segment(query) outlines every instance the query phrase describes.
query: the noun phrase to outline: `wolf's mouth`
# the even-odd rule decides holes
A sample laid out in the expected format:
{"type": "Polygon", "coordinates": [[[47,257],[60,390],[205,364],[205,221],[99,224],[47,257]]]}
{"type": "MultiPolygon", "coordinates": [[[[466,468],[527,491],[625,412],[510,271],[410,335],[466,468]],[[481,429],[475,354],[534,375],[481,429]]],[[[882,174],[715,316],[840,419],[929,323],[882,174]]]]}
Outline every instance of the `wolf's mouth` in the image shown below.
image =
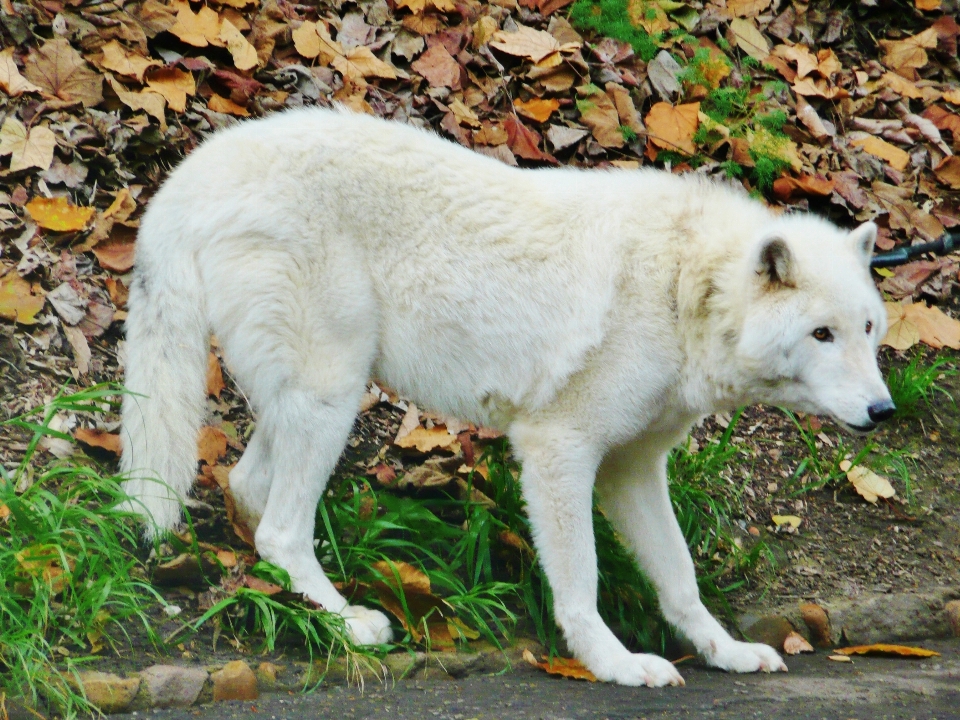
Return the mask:
{"type": "Polygon", "coordinates": [[[864,425],[856,425],[837,419],[838,423],[845,428],[857,434],[866,434],[872,431],[877,427],[876,423],[871,422],[864,425]]]}

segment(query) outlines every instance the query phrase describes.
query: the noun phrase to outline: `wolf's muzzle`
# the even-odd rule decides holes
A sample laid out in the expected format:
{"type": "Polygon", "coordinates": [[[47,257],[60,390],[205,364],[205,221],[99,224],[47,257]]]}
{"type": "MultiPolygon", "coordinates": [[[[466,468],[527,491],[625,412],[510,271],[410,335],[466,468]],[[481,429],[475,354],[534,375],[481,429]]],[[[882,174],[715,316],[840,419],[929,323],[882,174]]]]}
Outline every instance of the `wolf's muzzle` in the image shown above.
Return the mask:
{"type": "Polygon", "coordinates": [[[896,408],[891,400],[887,400],[871,405],[868,409],[869,419],[875,423],[884,421],[889,419],[894,415],[896,408]]]}

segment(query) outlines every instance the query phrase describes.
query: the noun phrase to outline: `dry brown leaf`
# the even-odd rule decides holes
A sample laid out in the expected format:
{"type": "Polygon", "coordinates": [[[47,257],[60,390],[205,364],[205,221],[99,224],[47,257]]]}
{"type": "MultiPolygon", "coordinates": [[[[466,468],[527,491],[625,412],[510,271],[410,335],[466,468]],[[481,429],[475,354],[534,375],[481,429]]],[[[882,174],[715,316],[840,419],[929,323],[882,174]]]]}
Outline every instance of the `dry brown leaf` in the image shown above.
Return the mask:
{"type": "MultiPolygon", "coordinates": [[[[581,116],[580,121],[588,127],[596,140],[602,147],[611,148],[621,148],[626,144],[620,129],[620,121],[617,109],[612,100],[606,93],[600,91],[586,90],[589,94],[578,101],[577,106],[581,116]]],[[[578,91],[584,92],[584,88],[579,88],[578,91]]],[[[593,86],[585,86],[589,88],[593,86]]]]}
{"type": "Polygon", "coordinates": [[[146,77],[146,83],[149,88],[163,96],[171,110],[178,112],[185,112],[187,96],[193,96],[196,92],[196,86],[194,78],[191,72],[173,68],[164,68],[151,72],[146,77]]]}
{"type": "Polygon", "coordinates": [[[960,105],[960,88],[949,88],[943,92],[942,97],[944,100],[954,105],[960,105]]]}
{"type": "Polygon", "coordinates": [[[784,639],[783,648],[786,655],[796,655],[802,653],[810,653],[814,652],[813,646],[801,635],[794,630],[784,639]]]}
{"type": "Polygon", "coordinates": [[[454,451],[459,451],[458,437],[447,432],[446,428],[438,426],[428,429],[418,426],[402,437],[398,437],[393,443],[399,447],[407,449],[415,449],[421,452],[426,453],[439,449],[454,451]]]}
{"type": "Polygon", "coordinates": [[[800,611],[801,617],[809,630],[814,643],[821,646],[829,645],[831,642],[831,637],[829,617],[823,607],[814,603],[804,603],[800,605],[800,611]]]}
{"type": "Polygon", "coordinates": [[[33,128],[28,132],[24,125],[14,117],[10,116],[5,120],[0,132],[0,157],[11,154],[10,172],[14,172],[32,167],[37,167],[43,170],[49,169],[52,163],[54,150],[56,146],[56,137],[53,132],[44,126],[38,126],[33,128]]]}
{"type": "Polygon", "coordinates": [[[121,454],[122,449],[120,436],[119,435],[99,430],[84,428],[78,428],[74,434],[75,439],[80,442],[87,445],[105,450],[117,456],[121,454]]]}
{"type": "Polygon", "coordinates": [[[519,114],[536,121],[542,123],[546,122],[555,111],[558,110],[560,105],[558,100],[553,98],[548,99],[536,98],[532,98],[528,101],[523,101],[518,98],[514,100],[514,106],[519,114]]]}
{"type": "Polygon", "coordinates": [[[573,658],[563,658],[559,657],[549,658],[544,657],[542,662],[538,662],[535,657],[529,649],[524,649],[522,656],[527,663],[550,674],[573,679],[584,680],[591,682],[597,682],[597,678],[580,661],[573,658]]]}
{"type": "Polygon", "coordinates": [[[206,389],[209,396],[219,398],[221,393],[225,387],[222,374],[222,370],[218,359],[213,352],[208,352],[208,359],[206,377],[206,389]]]}
{"type": "Polygon", "coordinates": [[[94,216],[96,211],[94,207],[78,207],[69,202],[67,198],[61,196],[53,198],[36,197],[26,204],[25,208],[33,219],[40,227],[58,232],[69,232],[78,231],[84,228],[94,216]]]}
{"type": "Polygon", "coordinates": [[[905,169],[909,163],[910,157],[908,153],[880,138],[871,135],[866,137],[854,140],[851,144],[861,147],[867,152],[888,162],[894,168],[901,171],[905,169]]]}
{"type": "Polygon", "coordinates": [[[678,151],[691,155],[696,152],[696,147],[693,141],[693,137],[699,126],[700,102],[673,106],[666,102],[659,102],[654,105],[644,120],[649,134],[648,138],[653,145],[664,149],[678,151]]]}
{"type": "Polygon", "coordinates": [[[224,18],[221,23],[218,35],[219,40],[224,43],[231,54],[236,68],[240,70],[248,70],[257,66],[258,62],[257,52],[253,45],[243,36],[238,28],[229,20],[224,18]]]}
{"type": "Polygon", "coordinates": [[[489,45],[507,54],[528,58],[537,64],[555,53],[559,53],[561,46],[558,40],[547,32],[533,29],[524,25],[519,25],[517,32],[496,31],[489,45]]]}
{"type": "Polygon", "coordinates": [[[66,39],[58,37],[49,41],[30,55],[25,65],[24,72],[27,78],[48,93],[68,102],[81,102],[84,107],[92,107],[103,101],[101,76],[90,68],[79,54],[66,39]]]}
{"type": "Polygon", "coordinates": [[[211,44],[221,47],[225,46],[220,39],[220,19],[217,13],[209,7],[203,7],[197,13],[193,13],[188,4],[182,4],[177,14],[176,22],[168,31],[178,37],[182,42],[197,47],[205,47],[211,44]]]}
{"type": "Polygon", "coordinates": [[[791,177],[785,176],[777,179],[773,185],[773,193],[780,201],[786,201],[796,194],[820,197],[828,197],[832,194],[835,182],[820,175],[805,175],[797,177],[791,177]]]}
{"type": "Polygon", "coordinates": [[[936,349],[947,347],[953,349],[960,349],[960,321],[952,318],[935,306],[929,306],[922,302],[906,305],[905,315],[918,327],[920,341],[936,349]]]}
{"type": "Polygon", "coordinates": [[[941,653],[934,651],[918,647],[889,644],[878,643],[874,644],[855,646],[837,649],[834,652],[844,656],[857,655],[876,655],[887,656],[920,658],[939,657],[941,653]]]}
{"type": "Polygon", "coordinates": [[[913,82],[904,78],[899,74],[892,72],[886,72],[877,83],[879,87],[886,87],[903,96],[914,99],[921,98],[924,93],[913,82]]]}
{"type": "Polygon", "coordinates": [[[432,87],[447,87],[453,89],[459,89],[461,85],[461,69],[459,63],[451,56],[442,43],[438,43],[421,55],[419,59],[410,65],[411,69],[426,79],[432,87]]]}
{"type": "Polygon", "coordinates": [[[453,12],[457,9],[453,0],[398,0],[396,4],[397,8],[404,7],[409,9],[416,15],[422,15],[427,9],[434,9],[440,12],[453,12]]]}
{"type": "Polygon", "coordinates": [[[507,145],[515,155],[528,160],[545,162],[556,164],[556,159],[551,155],[540,150],[541,136],[526,126],[514,115],[507,115],[503,122],[503,127],[507,134],[507,145]]]}
{"type": "Polygon", "coordinates": [[[320,37],[317,32],[317,24],[310,21],[304,21],[301,26],[292,31],[292,37],[296,51],[303,57],[310,59],[315,58],[320,54],[321,48],[321,42],[320,37]]]}
{"type": "Polygon", "coordinates": [[[879,44],[885,52],[880,62],[891,69],[901,72],[914,70],[925,66],[929,60],[925,49],[931,49],[936,47],[938,40],[938,35],[936,29],[932,27],[918,34],[899,41],[879,40],[879,44]]]}
{"type": "Polygon", "coordinates": [[[911,305],[892,302],[885,302],[888,319],[888,331],[880,343],[901,351],[906,350],[920,342],[920,332],[915,322],[907,314],[907,309],[911,305]]]}
{"type": "Polygon", "coordinates": [[[941,0],[915,0],[915,7],[922,11],[934,11],[940,9],[941,5],[941,0]]]}
{"type": "Polygon", "coordinates": [[[32,325],[36,323],[36,316],[42,309],[45,303],[45,295],[38,284],[33,284],[22,278],[15,272],[11,270],[0,276],[0,318],[26,325],[32,325]]]}
{"type": "Polygon", "coordinates": [[[92,250],[102,268],[124,274],[133,267],[135,259],[135,242],[121,240],[99,243],[92,250]]]}
{"type": "Polygon", "coordinates": [[[799,95],[810,97],[818,97],[830,100],[849,97],[848,91],[841,87],[831,85],[826,79],[815,79],[809,77],[802,80],[799,80],[792,85],[793,91],[799,95]]]}
{"type": "Polygon", "coordinates": [[[851,657],[844,655],[829,655],[828,660],[836,662],[847,663],[852,662],[851,657]]]}
{"type": "Polygon", "coordinates": [[[216,94],[213,94],[208,101],[208,108],[213,111],[243,117],[249,116],[249,111],[245,108],[241,106],[229,99],[216,94]]]}
{"type": "Polygon", "coordinates": [[[887,479],[862,466],[853,466],[847,459],[840,463],[840,469],[846,473],[848,479],[860,495],[869,502],[875,504],[879,498],[890,498],[896,495],[895,490],[887,479]]]}
{"type": "Polygon", "coordinates": [[[166,101],[162,95],[151,90],[129,91],[116,79],[108,75],[106,80],[122,103],[134,110],[142,110],[158,120],[162,129],[166,129],[165,110],[166,101]]]}
{"type": "Polygon", "coordinates": [[[10,47],[0,52],[0,86],[10,97],[16,97],[25,92],[41,92],[41,88],[25,79],[20,73],[18,68],[13,58],[15,48],[10,47]]]}
{"type": "Polygon", "coordinates": [[[375,562],[370,568],[384,578],[374,582],[373,586],[383,607],[396,617],[417,643],[429,635],[431,646],[449,647],[455,644],[444,616],[452,614],[452,608],[444,601],[433,594],[428,576],[418,568],[405,562],[392,560],[375,562]],[[404,603],[400,601],[401,593],[404,603]]]}
{"type": "Polygon", "coordinates": [[[204,426],[200,431],[198,438],[198,458],[209,465],[213,466],[222,457],[226,454],[228,439],[222,429],[212,426],[204,426]]]}
{"type": "Polygon", "coordinates": [[[766,38],[752,21],[740,18],[736,18],[730,21],[729,29],[731,37],[730,41],[756,60],[764,62],[770,53],[770,45],[766,38]]]}
{"type": "Polygon", "coordinates": [[[355,80],[371,77],[376,77],[388,79],[393,79],[397,77],[395,69],[375,56],[369,48],[364,46],[358,46],[351,49],[344,55],[336,57],[332,60],[332,65],[345,76],[355,80]]]}
{"type": "Polygon", "coordinates": [[[726,8],[728,12],[737,17],[754,17],[760,14],[770,6],[772,0],[728,0],[726,4],[726,8]]]}
{"type": "Polygon", "coordinates": [[[960,190],[960,156],[952,155],[943,158],[934,168],[934,173],[939,180],[946,185],[955,190],[960,190]]]}
{"type": "Polygon", "coordinates": [[[797,67],[796,79],[802,79],[806,77],[811,73],[817,71],[819,63],[816,56],[811,53],[807,47],[801,44],[791,45],[782,44],[777,46],[773,49],[772,54],[776,56],[792,62],[796,63],[797,67]]]}
{"type": "MultiPolygon", "coordinates": [[[[209,469],[210,475],[222,491],[228,519],[236,535],[251,548],[255,547],[254,535],[246,524],[242,521],[237,512],[236,503],[229,485],[229,475],[235,464],[228,467],[216,465],[209,469]]],[[[252,586],[247,584],[254,589],[260,589],[252,586]]]]}
{"type": "Polygon", "coordinates": [[[99,63],[102,67],[122,75],[134,78],[143,83],[144,74],[150,67],[162,66],[162,62],[145,57],[138,52],[127,49],[114,39],[102,46],[102,57],[99,63]]]}

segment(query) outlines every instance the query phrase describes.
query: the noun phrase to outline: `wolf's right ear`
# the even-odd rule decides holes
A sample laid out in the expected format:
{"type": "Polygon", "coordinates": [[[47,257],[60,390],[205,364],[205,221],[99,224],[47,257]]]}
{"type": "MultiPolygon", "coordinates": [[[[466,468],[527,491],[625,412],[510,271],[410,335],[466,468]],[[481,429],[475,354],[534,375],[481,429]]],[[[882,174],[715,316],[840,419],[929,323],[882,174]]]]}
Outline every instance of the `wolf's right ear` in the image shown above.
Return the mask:
{"type": "Polygon", "coordinates": [[[786,241],[777,235],[763,241],[760,245],[758,261],[756,270],[757,274],[765,284],[771,287],[795,287],[794,276],[794,259],[786,241]]]}
{"type": "Polygon", "coordinates": [[[877,237],[878,229],[875,223],[869,221],[862,224],[850,232],[847,237],[847,241],[853,246],[855,250],[864,260],[869,265],[871,259],[873,255],[874,248],[877,237]]]}

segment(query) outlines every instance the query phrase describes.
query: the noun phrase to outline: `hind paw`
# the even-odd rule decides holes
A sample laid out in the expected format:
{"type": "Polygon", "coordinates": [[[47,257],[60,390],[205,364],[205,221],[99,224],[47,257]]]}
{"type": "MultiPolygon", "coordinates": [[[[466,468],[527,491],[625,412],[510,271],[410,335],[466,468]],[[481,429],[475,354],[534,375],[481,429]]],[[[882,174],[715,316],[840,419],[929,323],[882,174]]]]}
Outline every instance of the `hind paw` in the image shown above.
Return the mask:
{"type": "Polygon", "coordinates": [[[389,643],[393,636],[389,619],[381,612],[361,606],[348,605],[340,613],[344,619],[352,641],[357,645],[375,645],[389,643]]]}

